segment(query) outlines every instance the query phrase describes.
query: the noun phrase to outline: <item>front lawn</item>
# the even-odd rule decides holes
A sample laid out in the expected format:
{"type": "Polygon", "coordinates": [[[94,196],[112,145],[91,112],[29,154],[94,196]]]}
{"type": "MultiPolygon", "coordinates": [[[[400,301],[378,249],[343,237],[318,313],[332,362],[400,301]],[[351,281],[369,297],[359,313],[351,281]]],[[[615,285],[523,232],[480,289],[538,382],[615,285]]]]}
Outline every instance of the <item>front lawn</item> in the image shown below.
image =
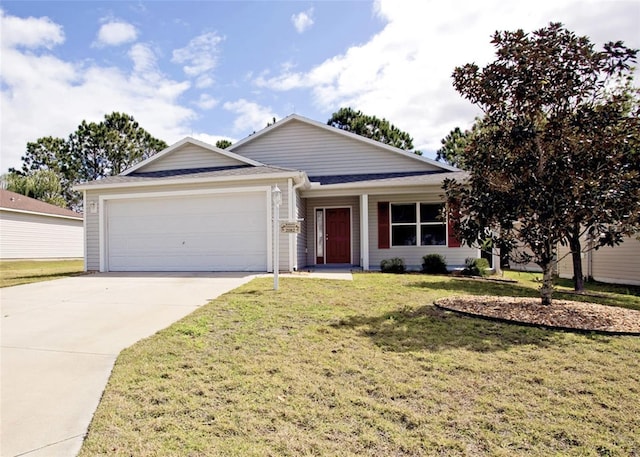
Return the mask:
{"type": "Polygon", "coordinates": [[[6,287],[36,282],[51,280],[82,273],[84,266],[84,260],[45,260],[41,261],[21,260],[2,260],[0,263],[0,287],[6,287]]]}
{"type": "MultiPolygon", "coordinates": [[[[437,310],[431,303],[437,298],[457,293],[529,296],[537,293],[531,283],[505,284],[456,280],[443,276],[358,274],[353,282],[282,278],[279,292],[273,292],[270,278],[257,279],[197,310],[185,319],[121,353],[79,455],[274,456],[454,456],[569,455],[592,456],[640,455],[640,338],[572,333],[486,321],[437,310]]],[[[639,296],[610,293],[606,303],[640,309],[639,296]]]]}

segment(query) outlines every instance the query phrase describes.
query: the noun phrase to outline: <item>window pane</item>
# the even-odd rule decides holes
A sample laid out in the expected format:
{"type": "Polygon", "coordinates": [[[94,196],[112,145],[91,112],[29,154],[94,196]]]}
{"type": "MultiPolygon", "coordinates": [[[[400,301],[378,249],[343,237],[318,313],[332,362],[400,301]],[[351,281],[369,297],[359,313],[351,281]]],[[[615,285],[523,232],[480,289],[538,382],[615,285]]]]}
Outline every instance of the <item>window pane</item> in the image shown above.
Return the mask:
{"type": "Polygon", "coordinates": [[[392,219],[392,223],[416,223],[416,204],[392,204],[391,207],[392,219]]]}
{"type": "Polygon", "coordinates": [[[392,226],[392,245],[395,246],[411,245],[412,246],[416,245],[416,225],[402,225],[400,226],[392,226]]]}
{"type": "Polygon", "coordinates": [[[443,210],[443,204],[420,204],[420,216],[421,222],[443,222],[442,212],[443,210]]]}
{"type": "Polygon", "coordinates": [[[316,211],[316,257],[324,257],[324,223],[323,211],[324,210],[320,209],[316,211]]]}
{"type": "Polygon", "coordinates": [[[436,225],[421,225],[421,245],[446,245],[446,229],[444,224],[440,224],[436,225]]]}

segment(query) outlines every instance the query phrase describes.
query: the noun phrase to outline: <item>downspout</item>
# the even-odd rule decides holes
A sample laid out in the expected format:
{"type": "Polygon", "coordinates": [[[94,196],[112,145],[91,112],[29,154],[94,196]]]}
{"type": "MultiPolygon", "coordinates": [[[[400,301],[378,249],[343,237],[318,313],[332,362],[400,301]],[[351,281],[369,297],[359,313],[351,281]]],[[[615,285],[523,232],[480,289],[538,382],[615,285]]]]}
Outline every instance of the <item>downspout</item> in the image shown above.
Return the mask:
{"type": "Polygon", "coordinates": [[[594,279],[593,276],[593,244],[594,244],[592,235],[590,235],[587,241],[586,264],[586,270],[587,281],[590,281],[594,279]]]}
{"type": "Polygon", "coordinates": [[[88,213],[87,209],[88,204],[87,197],[87,191],[83,189],[83,238],[84,272],[88,272],[88,259],[87,255],[88,249],[87,244],[87,221],[88,213]]]}
{"type": "MultiPolygon", "coordinates": [[[[299,183],[292,185],[292,178],[289,179],[289,220],[292,221],[297,218],[296,216],[298,211],[296,194],[297,196],[297,190],[306,184],[305,180],[302,174],[300,176],[301,179],[299,183]]],[[[289,268],[290,272],[297,271],[298,267],[297,263],[298,257],[297,253],[298,239],[297,233],[295,236],[289,236],[289,268]]]]}

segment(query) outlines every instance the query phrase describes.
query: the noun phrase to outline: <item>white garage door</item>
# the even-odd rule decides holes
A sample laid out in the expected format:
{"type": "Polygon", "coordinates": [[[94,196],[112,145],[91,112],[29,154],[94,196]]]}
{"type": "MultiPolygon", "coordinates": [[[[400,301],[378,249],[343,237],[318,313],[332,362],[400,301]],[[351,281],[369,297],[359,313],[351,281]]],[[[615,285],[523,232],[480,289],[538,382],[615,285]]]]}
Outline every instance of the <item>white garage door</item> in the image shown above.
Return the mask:
{"type": "Polygon", "coordinates": [[[107,203],[107,236],[108,270],[113,271],[267,271],[267,208],[265,192],[195,195],[176,197],[112,200],[107,203]]]}

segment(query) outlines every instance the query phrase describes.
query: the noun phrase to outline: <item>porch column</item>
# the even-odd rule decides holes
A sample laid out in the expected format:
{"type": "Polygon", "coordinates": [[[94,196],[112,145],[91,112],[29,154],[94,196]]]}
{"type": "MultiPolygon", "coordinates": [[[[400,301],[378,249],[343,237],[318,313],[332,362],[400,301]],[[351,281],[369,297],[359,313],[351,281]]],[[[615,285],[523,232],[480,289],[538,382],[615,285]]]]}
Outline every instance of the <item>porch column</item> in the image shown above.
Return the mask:
{"type": "Polygon", "coordinates": [[[365,271],[369,271],[369,233],[368,194],[362,194],[360,197],[360,246],[361,258],[360,260],[362,269],[365,271]]]}

